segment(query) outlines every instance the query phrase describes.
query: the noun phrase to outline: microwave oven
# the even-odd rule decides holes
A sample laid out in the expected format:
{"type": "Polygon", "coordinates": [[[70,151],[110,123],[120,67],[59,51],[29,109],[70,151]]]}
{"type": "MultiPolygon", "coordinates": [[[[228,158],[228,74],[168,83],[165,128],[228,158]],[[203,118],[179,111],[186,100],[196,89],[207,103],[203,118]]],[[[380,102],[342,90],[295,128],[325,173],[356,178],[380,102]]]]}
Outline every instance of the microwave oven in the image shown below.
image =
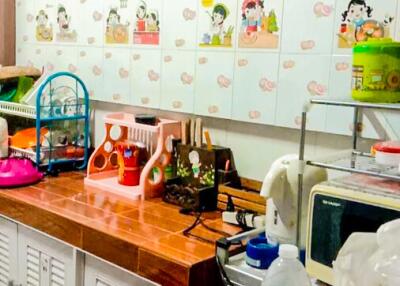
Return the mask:
{"type": "Polygon", "coordinates": [[[377,178],[359,175],[355,175],[327,182],[315,186],[312,190],[310,196],[307,231],[306,254],[306,268],[309,275],[331,285],[334,283],[332,265],[336,258],[339,251],[351,234],[355,232],[376,232],[381,225],[387,222],[400,218],[400,182],[395,182],[377,178]]]}

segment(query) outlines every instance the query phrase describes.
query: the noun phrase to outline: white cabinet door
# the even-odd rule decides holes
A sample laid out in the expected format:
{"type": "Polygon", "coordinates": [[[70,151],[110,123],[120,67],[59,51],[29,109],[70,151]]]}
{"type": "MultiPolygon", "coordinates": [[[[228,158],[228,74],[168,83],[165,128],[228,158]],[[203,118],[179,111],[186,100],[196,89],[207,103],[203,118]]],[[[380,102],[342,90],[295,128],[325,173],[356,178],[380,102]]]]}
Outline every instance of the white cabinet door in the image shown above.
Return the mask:
{"type": "Polygon", "coordinates": [[[127,272],[100,260],[89,255],[86,255],[85,264],[85,273],[84,286],[152,286],[159,285],[135,274],[127,272]]]}
{"type": "Polygon", "coordinates": [[[25,286],[75,286],[76,284],[75,279],[74,252],[73,248],[64,244],[33,231],[20,226],[18,230],[18,251],[20,283],[25,286]]]}
{"type": "Polygon", "coordinates": [[[17,247],[17,225],[12,222],[2,218],[0,218],[0,286],[5,286],[12,285],[17,280],[18,276],[18,270],[17,247]]]}

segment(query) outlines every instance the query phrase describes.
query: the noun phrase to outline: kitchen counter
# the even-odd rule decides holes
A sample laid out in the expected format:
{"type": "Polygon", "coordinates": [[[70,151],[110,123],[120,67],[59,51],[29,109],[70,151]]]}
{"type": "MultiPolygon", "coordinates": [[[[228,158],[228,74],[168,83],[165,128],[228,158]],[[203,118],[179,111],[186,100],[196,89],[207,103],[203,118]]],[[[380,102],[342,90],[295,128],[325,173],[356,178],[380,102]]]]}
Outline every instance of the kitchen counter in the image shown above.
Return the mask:
{"type": "MultiPolygon", "coordinates": [[[[222,236],[218,233],[210,231],[200,225],[191,232],[206,240],[185,236],[181,233],[196,220],[194,216],[179,214],[179,207],[165,203],[160,199],[155,199],[144,201],[132,201],[118,195],[89,187],[85,187],[83,182],[84,174],[79,172],[69,172],[54,178],[48,177],[38,184],[33,186],[8,190],[0,190],[0,214],[24,224],[131,271],[163,285],[219,285],[219,276],[214,256],[215,249],[213,244],[204,240],[214,241],[222,236]]],[[[233,226],[223,223],[219,212],[204,214],[206,225],[230,235],[236,234],[240,230],[233,226]]]]}

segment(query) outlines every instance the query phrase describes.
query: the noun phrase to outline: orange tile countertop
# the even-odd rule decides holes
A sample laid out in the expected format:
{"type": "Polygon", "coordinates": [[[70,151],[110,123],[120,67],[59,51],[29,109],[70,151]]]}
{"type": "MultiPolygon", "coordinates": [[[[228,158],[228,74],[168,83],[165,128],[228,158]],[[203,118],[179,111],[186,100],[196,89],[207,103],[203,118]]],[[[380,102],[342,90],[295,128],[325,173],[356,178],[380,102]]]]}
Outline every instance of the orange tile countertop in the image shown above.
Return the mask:
{"type": "MultiPolygon", "coordinates": [[[[183,231],[195,221],[195,217],[180,214],[178,207],[165,203],[160,199],[154,199],[146,201],[133,201],[111,193],[92,188],[85,187],[83,182],[84,174],[76,172],[61,174],[56,178],[47,178],[40,183],[30,187],[0,191],[0,214],[20,222],[86,251],[163,285],[219,285],[219,277],[214,257],[215,248],[213,244],[194,238],[189,238],[183,235],[183,231]]],[[[237,233],[240,229],[223,223],[219,212],[204,214],[206,225],[231,235],[237,233]]],[[[215,241],[222,235],[210,231],[199,225],[192,233],[205,239],[215,241]]]]}

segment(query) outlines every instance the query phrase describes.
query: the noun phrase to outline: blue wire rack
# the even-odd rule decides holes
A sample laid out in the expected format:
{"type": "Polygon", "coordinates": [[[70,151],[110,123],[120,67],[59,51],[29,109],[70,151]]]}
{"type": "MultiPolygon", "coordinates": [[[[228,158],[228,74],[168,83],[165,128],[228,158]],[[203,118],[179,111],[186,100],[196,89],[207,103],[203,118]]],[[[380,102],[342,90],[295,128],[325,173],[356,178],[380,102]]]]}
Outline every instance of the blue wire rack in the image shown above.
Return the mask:
{"type": "MultiPolygon", "coordinates": [[[[75,121],[78,132],[78,123],[83,122],[84,129],[82,133],[76,134],[76,137],[83,135],[83,144],[84,152],[83,157],[59,158],[55,155],[55,146],[49,145],[47,164],[49,172],[54,171],[56,165],[65,164],[71,164],[78,169],[84,169],[87,165],[89,154],[89,129],[90,127],[89,94],[85,85],[81,79],[72,73],[64,72],[59,72],[49,76],[42,84],[38,91],[36,99],[36,142],[41,142],[41,129],[43,125],[51,126],[56,122],[75,121]],[[56,104],[54,98],[57,93],[60,89],[67,89],[73,94],[75,103],[69,106],[56,104]],[[54,88],[55,82],[65,80],[72,81],[75,86],[58,86],[54,88]],[[69,113],[60,112],[61,108],[70,108],[69,113]],[[47,103],[46,103],[45,97],[47,97],[47,103]]],[[[44,165],[41,158],[42,148],[41,144],[36,144],[36,163],[38,167],[44,165]]],[[[50,138],[52,135],[52,130],[50,129],[50,138]]]]}

